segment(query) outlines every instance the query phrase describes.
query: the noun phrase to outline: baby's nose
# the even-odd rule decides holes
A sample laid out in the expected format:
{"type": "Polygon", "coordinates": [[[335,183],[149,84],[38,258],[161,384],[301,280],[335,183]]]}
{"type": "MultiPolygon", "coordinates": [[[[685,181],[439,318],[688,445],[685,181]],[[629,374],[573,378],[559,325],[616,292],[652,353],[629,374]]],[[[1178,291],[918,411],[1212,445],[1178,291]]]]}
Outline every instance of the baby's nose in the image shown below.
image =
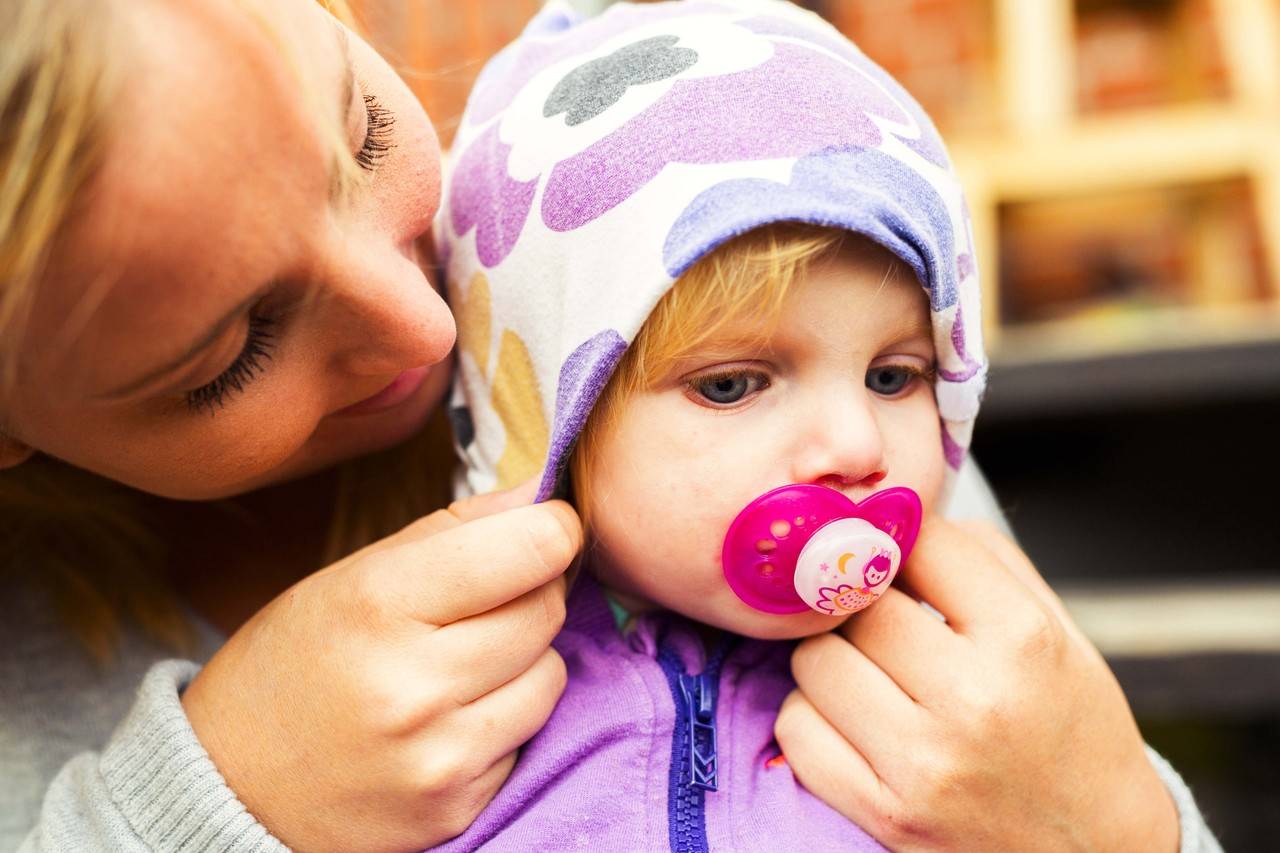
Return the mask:
{"type": "Polygon", "coordinates": [[[872,408],[863,400],[828,401],[810,413],[802,429],[797,430],[798,444],[794,459],[793,482],[810,483],[843,490],[859,486],[871,488],[886,478],[885,447],[882,431],[872,408]]]}

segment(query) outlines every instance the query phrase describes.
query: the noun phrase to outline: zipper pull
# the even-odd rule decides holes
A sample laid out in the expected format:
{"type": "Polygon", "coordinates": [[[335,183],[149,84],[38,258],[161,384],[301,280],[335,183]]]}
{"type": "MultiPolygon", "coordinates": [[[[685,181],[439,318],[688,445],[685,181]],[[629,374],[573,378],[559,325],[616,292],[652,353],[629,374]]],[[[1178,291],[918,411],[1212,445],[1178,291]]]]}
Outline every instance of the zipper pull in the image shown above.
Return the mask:
{"type": "Polygon", "coordinates": [[[695,676],[680,674],[679,681],[682,695],[685,701],[689,722],[689,748],[690,786],[712,791],[718,790],[715,702],[717,685],[715,680],[704,673],[695,676]]]}

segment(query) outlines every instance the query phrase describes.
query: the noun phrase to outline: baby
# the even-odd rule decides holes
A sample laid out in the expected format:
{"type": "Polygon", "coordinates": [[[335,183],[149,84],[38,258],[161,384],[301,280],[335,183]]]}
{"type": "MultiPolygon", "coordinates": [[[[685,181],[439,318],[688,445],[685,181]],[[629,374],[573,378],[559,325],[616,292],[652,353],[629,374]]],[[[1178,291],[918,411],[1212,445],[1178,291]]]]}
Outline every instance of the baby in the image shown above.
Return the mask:
{"type": "Polygon", "coordinates": [[[568,687],[548,725],[527,745],[504,788],[471,827],[442,850],[879,850],[878,843],[798,784],[773,742],[773,722],[791,682],[789,640],[829,630],[882,594],[910,550],[922,514],[937,511],[968,444],[985,377],[972,243],[961,193],[935,130],[912,99],[833,28],[781,0],[688,0],[680,3],[618,5],[589,22],[551,6],[483,71],[456,138],[455,165],[439,230],[461,353],[452,413],[464,469],[461,491],[489,491],[540,476],[539,499],[566,496],[585,518],[589,540],[556,647],[568,666],[568,687]]]}

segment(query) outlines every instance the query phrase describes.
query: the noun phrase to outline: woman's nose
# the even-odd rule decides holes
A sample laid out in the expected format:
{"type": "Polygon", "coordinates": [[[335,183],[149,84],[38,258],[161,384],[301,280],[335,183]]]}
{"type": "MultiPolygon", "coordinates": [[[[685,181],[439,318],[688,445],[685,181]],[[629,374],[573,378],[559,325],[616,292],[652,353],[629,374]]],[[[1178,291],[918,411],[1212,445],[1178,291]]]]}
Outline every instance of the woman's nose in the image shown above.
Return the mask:
{"type": "Polygon", "coordinates": [[[416,258],[394,249],[384,249],[376,256],[369,256],[349,265],[346,274],[342,275],[331,296],[327,320],[338,343],[334,351],[337,369],[356,375],[390,375],[441,361],[452,348],[456,333],[453,317],[443,299],[424,274],[416,258]]]}
{"type": "Polygon", "coordinates": [[[843,489],[859,486],[871,487],[885,478],[885,442],[874,408],[863,392],[850,395],[841,394],[839,398],[828,397],[805,408],[806,423],[796,434],[800,440],[794,456],[793,482],[809,483],[843,489]]]}

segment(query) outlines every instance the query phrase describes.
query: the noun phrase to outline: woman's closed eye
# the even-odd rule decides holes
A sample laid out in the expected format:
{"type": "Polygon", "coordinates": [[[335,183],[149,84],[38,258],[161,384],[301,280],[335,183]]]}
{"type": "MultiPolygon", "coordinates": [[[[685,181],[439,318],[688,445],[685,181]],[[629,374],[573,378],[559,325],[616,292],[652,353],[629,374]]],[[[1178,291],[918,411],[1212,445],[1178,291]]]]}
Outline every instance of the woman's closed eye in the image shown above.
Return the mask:
{"type": "Polygon", "coordinates": [[[931,367],[926,369],[916,365],[903,363],[877,365],[868,369],[865,379],[865,384],[868,389],[881,396],[890,397],[898,396],[911,389],[919,379],[932,379],[933,371],[931,367]]]}
{"type": "Polygon", "coordinates": [[[686,382],[687,393],[696,403],[713,408],[730,408],[754,396],[769,386],[769,377],[761,371],[740,369],[706,374],[692,378],[686,382]]]}
{"type": "Polygon", "coordinates": [[[274,321],[266,317],[250,316],[245,344],[241,351],[230,365],[212,381],[185,394],[188,410],[195,412],[207,411],[212,416],[222,409],[229,394],[242,392],[246,386],[263,373],[272,357],[272,351],[275,345],[274,321]]]}

